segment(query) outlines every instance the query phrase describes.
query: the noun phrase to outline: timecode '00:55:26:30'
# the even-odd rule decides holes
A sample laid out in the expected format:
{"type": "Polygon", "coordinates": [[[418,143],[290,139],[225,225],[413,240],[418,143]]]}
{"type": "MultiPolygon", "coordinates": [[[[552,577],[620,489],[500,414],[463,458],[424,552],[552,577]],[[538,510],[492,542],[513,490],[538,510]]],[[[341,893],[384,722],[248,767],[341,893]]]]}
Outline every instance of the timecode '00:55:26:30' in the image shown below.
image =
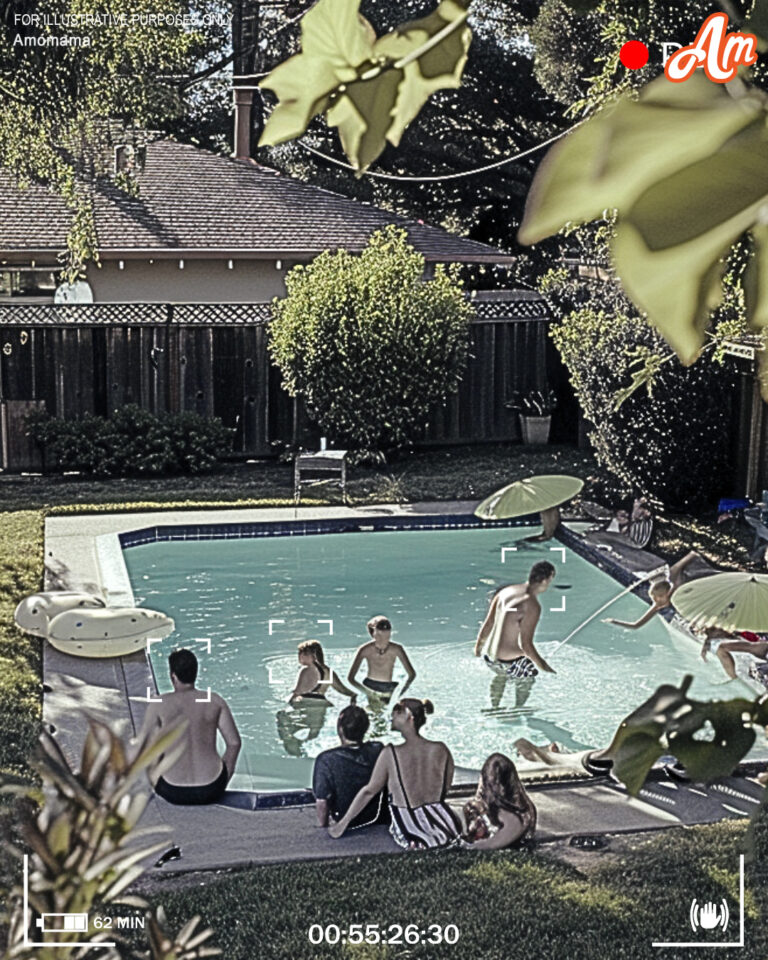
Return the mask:
{"type": "Polygon", "coordinates": [[[308,939],[313,945],[328,944],[385,944],[389,945],[444,944],[452,945],[457,943],[460,936],[459,928],[454,924],[430,924],[425,926],[415,923],[405,925],[394,923],[383,925],[376,923],[353,923],[344,927],[331,923],[329,924],[312,924],[308,930],[308,939]]]}

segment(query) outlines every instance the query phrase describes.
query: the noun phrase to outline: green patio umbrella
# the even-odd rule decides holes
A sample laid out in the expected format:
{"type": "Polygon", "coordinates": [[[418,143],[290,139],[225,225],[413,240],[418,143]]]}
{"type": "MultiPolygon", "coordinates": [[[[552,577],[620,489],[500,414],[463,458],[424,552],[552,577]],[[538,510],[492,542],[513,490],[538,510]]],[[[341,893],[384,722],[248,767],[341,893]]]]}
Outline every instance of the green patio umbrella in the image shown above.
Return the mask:
{"type": "Polygon", "coordinates": [[[565,475],[541,475],[513,482],[490,495],[473,511],[477,517],[488,520],[513,518],[543,511],[557,506],[569,500],[582,489],[584,481],[576,477],[565,475]]]}
{"type": "Polygon", "coordinates": [[[671,597],[673,605],[695,630],[713,626],[735,632],[742,630],[757,632],[768,632],[768,575],[743,572],[717,574],[697,579],[678,588],[671,597]]]}

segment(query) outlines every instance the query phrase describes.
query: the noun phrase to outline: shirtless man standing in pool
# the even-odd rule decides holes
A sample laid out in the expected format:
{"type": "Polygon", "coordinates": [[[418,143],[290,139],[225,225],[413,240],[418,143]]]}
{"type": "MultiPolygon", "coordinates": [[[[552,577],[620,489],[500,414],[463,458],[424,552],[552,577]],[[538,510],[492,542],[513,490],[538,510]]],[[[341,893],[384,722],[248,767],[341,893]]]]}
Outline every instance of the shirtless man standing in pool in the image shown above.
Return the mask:
{"type": "Polygon", "coordinates": [[[526,583],[509,585],[500,589],[493,598],[487,615],[479,631],[474,650],[475,656],[480,656],[485,646],[484,661],[496,672],[514,679],[534,678],[540,671],[555,672],[536,650],[533,643],[533,637],[541,612],[538,596],[548,589],[555,575],[555,567],[547,561],[540,561],[532,566],[526,583]]]}
{"type": "Polygon", "coordinates": [[[407,679],[400,693],[401,698],[417,674],[401,644],[391,642],[391,624],[387,617],[377,616],[368,621],[367,628],[372,639],[358,649],[347,678],[350,685],[355,687],[369,695],[373,694],[381,699],[384,703],[388,703],[398,685],[392,678],[395,663],[399,659],[407,673],[407,679]],[[364,660],[367,661],[367,675],[361,683],[356,680],[356,676],[364,660]]]}

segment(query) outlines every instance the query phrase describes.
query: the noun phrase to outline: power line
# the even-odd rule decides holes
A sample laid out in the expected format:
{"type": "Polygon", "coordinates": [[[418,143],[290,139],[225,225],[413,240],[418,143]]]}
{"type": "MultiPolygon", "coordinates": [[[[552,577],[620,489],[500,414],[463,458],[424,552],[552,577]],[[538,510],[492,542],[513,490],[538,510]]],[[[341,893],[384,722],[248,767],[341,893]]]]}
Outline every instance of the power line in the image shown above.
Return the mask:
{"type": "MultiPolygon", "coordinates": [[[[557,141],[581,125],[583,119],[560,133],[533,147],[507,158],[470,170],[448,174],[438,174],[430,176],[414,176],[398,175],[366,171],[361,175],[373,178],[397,181],[422,182],[432,182],[452,180],[475,175],[497,168],[524,158],[545,147],[557,141]]],[[[356,173],[360,173],[356,168],[349,164],[328,155],[308,145],[297,139],[296,143],[305,150],[326,161],[356,173]]]]}

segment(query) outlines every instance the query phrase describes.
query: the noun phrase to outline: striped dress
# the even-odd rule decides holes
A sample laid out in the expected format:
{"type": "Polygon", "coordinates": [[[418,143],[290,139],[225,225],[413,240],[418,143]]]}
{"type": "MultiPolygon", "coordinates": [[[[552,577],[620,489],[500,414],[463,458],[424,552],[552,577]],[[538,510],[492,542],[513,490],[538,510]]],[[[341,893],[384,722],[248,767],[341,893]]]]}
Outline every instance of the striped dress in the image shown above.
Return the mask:
{"type": "Polygon", "coordinates": [[[447,789],[447,784],[443,783],[442,798],[438,801],[413,807],[408,800],[395,749],[390,745],[398,779],[407,806],[401,807],[394,804],[390,796],[389,801],[391,816],[390,833],[397,844],[406,849],[418,849],[444,847],[459,841],[461,832],[461,824],[458,817],[443,798],[447,789]]]}

